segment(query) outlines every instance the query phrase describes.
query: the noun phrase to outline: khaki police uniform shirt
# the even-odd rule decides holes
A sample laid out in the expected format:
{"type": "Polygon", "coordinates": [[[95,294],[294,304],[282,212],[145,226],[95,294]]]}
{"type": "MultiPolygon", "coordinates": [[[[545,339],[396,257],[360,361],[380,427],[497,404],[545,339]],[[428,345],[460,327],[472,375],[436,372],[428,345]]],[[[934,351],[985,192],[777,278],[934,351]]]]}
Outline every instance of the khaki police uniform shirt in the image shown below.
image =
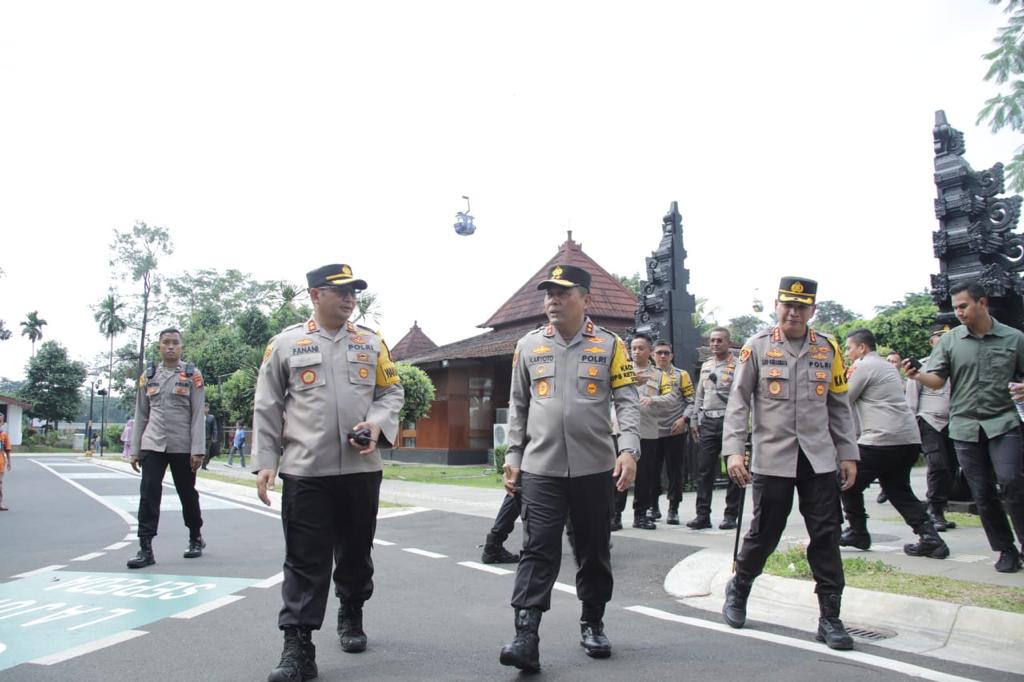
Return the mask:
{"type": "MultiPolygon", "coordinates": [[[[907,380],[906,385],[906,398],[908,406],[913,414],[925,420],[931,427],[940,432],[947,427],[949,423],[951,381],[946,381],[940,390],[933,390],[914,380],[907,380]]],[[[921,371],[928,372],[929,358],[922,358],[921,371]]]]}
{"type": "Polygon", "coordinates": [[[841,354],[834,340],[810,328],[797,354],[777,326],[753,336],[742,349],[734,381],[735,385],[729,397],[723,430],[723,457],[744,453],[749,416],[753,413],[753,458],[750,470],[757,474],[796,478],[798,449],[802,450],[817,474],[836,471],[838,460],[860,460],[853,432],[853,414],[847,396],[846,376],[841,354]]]}
{"type": "MultiPolygon", "coordinates": [[[[640,398],[646,397],[653,399],[659,395],[661,378],[662,373],[652,362],[646,368],[640,368],[634,365],[634,373],[636,377],[646,377],[646,382],[636,384],[637,391],[640,398]]],[[[640,419],[638,427],[640,438],[653,440],[658,438],[659,430],[658,408],[653,404],[648,406],[640,405],[640,419]]]]}
{"type": "MultiPolygon", "coordinates": [[[[695,391],[689,373],[670,365],[669,370],[660,370],[660,375],[658,396],[652,399],[652,405],[655,409],[658,419],[658,438],[673,436],[672,427],[677,420],[682,417],[692,417],[692,407],[695,391]]],[[[688,427],[680,432],[684,433],[688,431],[688,427]]]]}
{"type": "Polygon", "coordinates": [[[859,418],[858,444],[872,446],[889,446],[921,443],[920,434],[915,418],[907,404],[899,370],[876,352],[872,351],[853,363],[848,378],[848,400],[856,409],[856,414],[859,418]]]}
{"type": "Polygon", "coordinates": [[[532,474],[556,477],[579,477],[613,470],[616,457],[612,436],[613,430],[609,406],[613,404],[619,428],[618,449],[639,449],[639,399],[634,380],[633,368],[621,339],[606,329],[596,326],[588,317],[573,339],[565,341],[552,325],[530,332],[520,339],[514,352],[509,409],[509,447],[505,461],[510,466],[532,474]]]}
{"type": "Polygon", "coordinates": [[[716,416],[723,417],[734,382],[735,373],[737,365],[737,359],[730,350],[725,359],[719,361],[713,356],[704,362],[701,367],[692,412],[697,415],[698,425],[702,422],[706,412],[721,413],[716,416]],[[713,374],[716,380],[710,379],[713,374]]]}
{"type": "Polygon", "coordinates": [[[365,456],[349,444],[347,434],[358,423],[366,421],[381,426],[380,437],[393,444],[397,439],[399,413],[404,403],[404,391],[385,344],[377,334],[367,328],[348,323],[335,334],[322,329],[313,318],[305,323],[287,328],[271,340],[265,351],[256,386],[253,432],[252,470],[277,469],[280,474],[317,477],[380,471],[382,467],[379,449],[365,456]]]}
{"type": "Polygon", "coordinates": [[[171,453],[186,453],[192,455],[205,455],[204,379],[198,368],[193,368],[192,376],[188,375],[186,363],[181,362],[174,368],[158,365],[152,378],[144,374],[140,377],[135,412],[135,424],[132,436],[132,453],[142,459],[145,451],[171,453]]]}

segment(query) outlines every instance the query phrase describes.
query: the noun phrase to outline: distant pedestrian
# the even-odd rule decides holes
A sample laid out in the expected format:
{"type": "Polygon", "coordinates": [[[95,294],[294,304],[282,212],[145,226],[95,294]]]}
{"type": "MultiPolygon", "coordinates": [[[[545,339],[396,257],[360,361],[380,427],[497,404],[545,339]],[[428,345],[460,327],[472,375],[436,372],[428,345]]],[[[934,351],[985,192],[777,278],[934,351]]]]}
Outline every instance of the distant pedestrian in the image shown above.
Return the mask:
{"type": "Polygon", "coordinates": [[[120,438],[123,445],[122,459],[126,461],[130,460],[132,452],[131,445],[135,422],[134,417],[128,419],[120,438]]]}
{"type": "MultiPolygon", "coordinates": [[[[207,470],[209,461],[219,454],[220,427],[215,416],[209,413],[209,404],[204,404],[206,443],[206,453],[203,460],[201,468],[207,470]]],[[[244,459],[242,465],[244,468],[244,459]]]]}
{"type": "Polygon", "coordinates": [[[232,466],[233,458],[236,453],[239,455],[241,468],[245,469],[245,460],[244,449],[246,436],[243,422],[240,420],[236,422],[236,428],[233,440],[233,444],[228,456],[227,466],[232,466]]]}
{"type": "Polygon", "coordinates": [[[7,507],[3,505],[3,482],[5,472],[11,470],[12,459],[10,441],[5,422],[5,416],[0,412],[0,511],[8,511],[7,507]]]}

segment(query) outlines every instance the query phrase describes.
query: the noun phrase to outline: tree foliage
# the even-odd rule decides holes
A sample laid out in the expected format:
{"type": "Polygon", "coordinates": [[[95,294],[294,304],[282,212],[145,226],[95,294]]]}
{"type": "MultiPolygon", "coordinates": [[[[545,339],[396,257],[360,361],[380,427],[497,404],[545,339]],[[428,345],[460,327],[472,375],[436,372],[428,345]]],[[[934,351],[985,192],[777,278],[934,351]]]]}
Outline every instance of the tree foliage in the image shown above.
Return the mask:
{"type": "Polygon", "coordinates": [[[401,411],[399,420],[401,424],[413,422],[426,417],[436,396],[435,388],[427,373],[415,366],[404,363],[398,362],[396,368],[405,393],[405,401],[401,411]]]}
{"type": "Polygon", "coordinates": [[[730,331],[731,340],[742,345],[752,336],[762,330],[767,324],[760,318],[751,314],[746,314],[729,320],[727,327],[730,331]]]}
{"type": "Polygon", "coordinates": [[[824,300],[817,303],[813,323],[814,328],[827,332],[832,333],[840,326],[858,318],[857,314],[847,309],[842,305],[836,302],[828,300],[824,300]]]}
{"type": "Polygon", "coordinates": [[[641,280],[639,272],[636,272],[630,276],[612,274],[623,286],[633,292],[634,295],[639,296],[640,292],[640,284],[641,280]]]}
{"type": "Polygon", "coordinates": [[[12,331],[6,327],[4,321],[0,319],[0,341],[8,340],[12,335],[12,331]]]}
{"type": "Polygon", "coordinates": [[[32,355],[35,355],[35,343],[43,337],[42,327],[48,324],[46,320],[39,318],[37,310],[27,313],[25,320],[21,322],[21,334],[28,337],[32,345],[32,355]]]}
{"type": "MultiPolygon", "coordinates": [[[[1020,0],[1007,0],[1004,10],[1008,17],[1008,23],[999,29],[993,41],[997,47],[982,56],[991,64],[983,80],[993,82],[1002,89],[997,94],[987,100],[978,115],[976,124],[986,122],[994,133],[1007,127],[1018,132],[1024,130],[1024,45],[1024,3],[1020,0]]],[[[1008,189],[1014,192],[1024,191],[1024,145],[1018,147],[1011,162],[1005,168],[1008,189]]],[[[1003,0],[990,0],[991,4],[1000,5],[1003,0]]]]}
{"type": "Polygon", "coordinates": [[[718,325],[715,315],[717,308],[709,308],[709,302],[707,298],[703,297],[695,297],[695,308],[692,317],[693,324],[699,336],[707,336],[712,328],[718,325]]]}
{"type": "Polygon", "coordinates": [[[834,332],[841,344],[848,333],[859,328],[866,328],[874,334],[881,350],[894,350],[904,357],[922,357],[928,355],[930,348],[927,343],[931,326],[935,321],[938,309],[927,292],[913,292],[905,295],[903,300],[876,307],[876,316],[870,320],[856,319],[845,322],[837,327],[834,332]]]}
{"type": "Polygon", "coordinates": [[[26,369],[26,381],[19,391],[21,399],[32,404],[30,416],[41,418],[50,426],[61,420],[72,420],[78,412],[80,401],[79,389],[86,379],[86,368],[83,363],[69,360],[66,349],[54,340],[43,342],[38,352],[30,360],[26,369]]]}

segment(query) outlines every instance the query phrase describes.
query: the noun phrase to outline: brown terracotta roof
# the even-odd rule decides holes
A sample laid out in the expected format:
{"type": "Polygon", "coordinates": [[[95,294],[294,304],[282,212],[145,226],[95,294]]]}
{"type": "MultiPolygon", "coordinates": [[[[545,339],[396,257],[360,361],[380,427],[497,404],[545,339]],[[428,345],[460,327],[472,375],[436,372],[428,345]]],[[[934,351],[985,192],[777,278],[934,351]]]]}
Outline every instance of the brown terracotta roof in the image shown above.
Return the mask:
{"type": "Polygon", "coordinates": [[[569,237],[559,248],[558,252],[484,323],[480,327],[498,330],[512,326],[521,326],[525,323],[531,323],[535,326],[547,321],[543,311],[544,292],[536,289],[538,283],[547,278],[553,265],[561,263],[585,268],[592,276],[591,298],[592,302],[586,311],[596,321],[601,318],[609,322],[612,327],[632,326],[637,305],[635,294],[582,251],[581,245],[573,241],[570,233],[569,237]]]}
{"type": "Polygon", "coordinates": [[[11,396],[4,395],[0,395],[0,404],[5,404],[19,406],[29,411],[32,407],[32,405],[26,402],[20,400],[11,396]]]}
{"type": "Polygon", "coordinates": [[[429,339],[415,321],[413,325],[407,333],[391,350],[391,357],[396,360],[412,357],[432,351],[438,347],[436,343],[429,339]]]}

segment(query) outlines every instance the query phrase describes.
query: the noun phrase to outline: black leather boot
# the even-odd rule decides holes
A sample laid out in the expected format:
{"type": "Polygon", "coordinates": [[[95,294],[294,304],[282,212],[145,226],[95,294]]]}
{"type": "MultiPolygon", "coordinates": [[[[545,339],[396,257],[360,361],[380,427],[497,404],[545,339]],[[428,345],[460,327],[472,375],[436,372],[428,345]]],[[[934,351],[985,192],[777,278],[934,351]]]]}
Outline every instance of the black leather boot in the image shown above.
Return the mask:
{"type": "Polygon", "coordinates": [[[307,628],[301,628],[294,626],[284,627],[284,646],[280,661],[277,666],[268,676],[268,682],[298,682],[313,679],[319,675],[315,661],[315,649],[311,639],[311,631],[307,628]]]}
{"type": "Polygon", "coordinates": [[[718,526],[720,530],[736,530],[738,523],[736,517],[725,516],[718,526]]]}
{"type": "Polygon", "coordinates": [[[849,526],[843,530],[839,542],[840,547],[851,546],[866,551],[871,547],[871,537],[867,530],[866,521],[866,517],[858,519],[848,517],[849,526]]]}
{"type": "Polygon", "coordinates": [[[623,529],[622,520],[622,513],[615,513],[611,519],[610,530],[612,532],[618,531],[623,529]]]}
{"type": "Polygon", "coordinates": [[[945,517],[945,510],[943,506],[937,505],[931,505],[929,511],[929,515],[934,525],[937,532],[945,532],[948,530],[955,529],[957,525],[956,522],[949,520],[945,517]]]}
{"type": "Polygon", "coordinates": [[[679,515],[678,510],[678,504],[670,504],[666,521],[667,525],[679,525],[680,523],[679,515]]]}
{"type": "Polygon", "coordinates": [[[817,641],[824,642],[830,648],[840,650],[848,650],[853,648],[853,639],[847,632],[839,617],[841,606],[841,595],[834,593],[819,594],[818,595],[820,615],[816,637],[817,641]]]}
{"type": "Polygon", "coordinates": [[[139,569],[156,563],[152,549],[152,538],[148,537],[139,538],[140,544],[140,549],[135,557],[127,561],[127,567],[131,569],[139,569]]]}
{"type": "Polygon", "coordinates": [[[712,525],[709,516],[700,514],[685,524],[687,527],[695,530],[712,528],[712,525]]]}
{"type": "Polygon", "coordinates": [[[727,584],[725,592],[725,601],[722,612],[725,622],[733,628],[741,628],[745,625],[747,601],[752,587],[752,582],[743,581],[734,575],[727,584]]]}
{"type": "Polygon", "coordinates": [[[485,564],[518,563],[519,556],[508,551],[500,544],[495,545],[491,544],[485,544],[481,556],[481,562],[485,564]]]}
{"type": "Polygon", "coordinates": [[[200,535],[195,536],[190,538],[187,550],[183,554],[183,558],[198,558],[202,556],[202,550],[206,547],[206,543],[200,535]]]}
{"type": "Polygon", "coordinates": [[[655,497],[653,505],[648,509],[647,514],[649,518],[655,521],[662,519],[662,515],[657,497],[655,497]]]}
{"type": "Polygon", "coordinates": [[[363,629],[363,621],[362,604],[342,602],[339,607],[337,631],[342,650],[348,653],[357,653],[365,651],[367,644],[367,637],[363,629]]]}
{"type": "Polygon", "coordinates": [[[604,632],[602,621],[605,609],[603,604],[589,604],[583,603],[580,623],[581,633],[580,643],[587,655],[593,658],[608,658],[611,654],[611,644],[604,632]]]}
{"type": "Polygon", "coordinates": [[[912,544],[905,544],[903,548],[905,553],[910,556],[918,556],[939,559],[946,559],[950,554],[950,550],[946,544],[937,533],[934,527],[929,524],[930,528],[922,528],[918,530],[919,538],[919,542],[912,544]]]}
{"type": "Polygon", "coordinates": [[[513,666],[527,672],[536,672],[540,670],[539,655],[539,637],[538,632],[541,615],[540,609],[534,608],[515,610],[515,621],[516,635],[513,641],[502,648],[499,660],[502,665],[513,666]]]}
{"type": "Polygon", "coordinates": [[[637,529],[654,530],[656,529],[656,524],[648,515],[643,512],[636,512],[634,515],[634,519],[632,527],[637,529]]]}

